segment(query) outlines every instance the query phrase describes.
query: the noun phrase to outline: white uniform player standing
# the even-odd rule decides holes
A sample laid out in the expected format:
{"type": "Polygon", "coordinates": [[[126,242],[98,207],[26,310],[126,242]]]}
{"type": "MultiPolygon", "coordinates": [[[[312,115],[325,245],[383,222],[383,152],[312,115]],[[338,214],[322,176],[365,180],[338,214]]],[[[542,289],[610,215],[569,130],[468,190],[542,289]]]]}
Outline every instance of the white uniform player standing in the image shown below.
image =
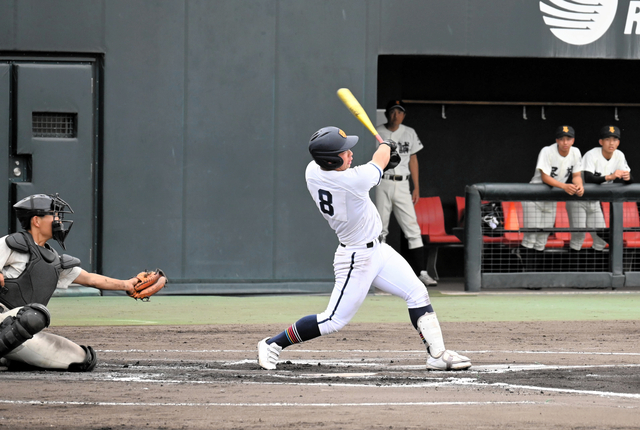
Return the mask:
{"type": "MultiPolygon", "coordinates": [[[[565,125],[558,128],[556,134],[556,143],[543,148],[539,153],[534,176],[529,183],[536,184],[544,183],[550,186],[561,188],[570,195],[583,196],[584,190],[581,174],[582,167],[580,151],[573,146],[575,139],[575,132],[573,128],[565,125]]],[[[555,222],[556,210],[556,202],[548,201],[522,201],[525,228],[552,228],[555,222]]],[[[550,232],[528,232],[523,234],[522,246],[526,248],[544,251],[550,232]]],[[[568,201],[566,205],[571,225],[573,226],[578,214],[574,201],[568,201]]],[[[570,247],[579,251],[581,243],[574,234],[572,234],[570,247]]]]}
{"type": "Polygon", "coordinates": [[[414,206],[420,198],[418,152],[424,147],[414,129],[403,124],[407,110],[401,100],[392,100],[387,103],[385,114],[388,122],[380,125],[375,128],[384,140],[392,140],[397,143],[397,150],[401,159],[400,163],[392,169],[385,171],[383,179],[376,189],[376,206],[382,222],[381,240],[385,241],[388,234],[390,218],[392,211],[408,242],[409,256],[408,260],[419,279],[426,285],[437,285],[436,281],[424,269],[424,245],[414,206]],[[409,178],[413,183],[413,193],[410,189],[409,178]]]}
{"type": "MultiPolygon", "coordinates": [[[[608,184],[615,182],[621,182],[628,184],[633,182],[629,167],[623,153],[617,149],[620,143],[620,129],[616,126],[606,126],[601,129],[599,142],[600,146],[594,148],[585,153],[582,162],[585,183],[608,184]]],[[[581,227],[604,229],[606,225],[599,201],[585,201],[580,203],[579,207],[582,213],[580,219],[584,220],[581,227]]],[[[606,247],[607,243],[595,233],[591,232],[593,240],[593,249],[601,251],[606,247]]],[[[584,240],[584,232],[581,239],[584,240]]]]}
{"type": "Polygon", "coordinates": [[[353,158],[352,148],[358,141],[358,136],[348,136],[341,130],[335,127],[324,127],[314,134],[309,143],[309,149],[314,159],[306,168],[307,187],[320,212],[335,232],[340,243],[337,248],[334,259],[335,284],[326,310],[320,314],[305,316],[276,336],[264,339],[258,343],[258,363],[262,368],[274,370],[282,349],[294,344],[336,332],[344,327],[354,316],[366,297],[372,285],[380,290],[403,298],[407,302],[410,318],[428,349],[427,368],[442,370],[465,369],[471,366],[470,359],[445,348],[439,323],[431,305],[428,293],[407,262],[387,244],[377,241],[381,231],[381,223],[379,215],[369,196],[370,189],[380,183],[384,167],[388,165],[390,154],[390,144],[381,145],[374,154],[372,162],[349,169],[353,158]]]}

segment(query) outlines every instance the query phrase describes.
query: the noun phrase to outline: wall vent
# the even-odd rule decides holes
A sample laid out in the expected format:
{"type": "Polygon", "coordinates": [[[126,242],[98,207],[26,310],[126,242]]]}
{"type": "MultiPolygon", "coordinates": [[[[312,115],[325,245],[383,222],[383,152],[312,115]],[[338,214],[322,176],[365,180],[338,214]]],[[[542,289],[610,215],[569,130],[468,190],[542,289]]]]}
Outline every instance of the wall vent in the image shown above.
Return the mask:
{"type": "Polygon", "coordinates": [[[77,138],[77,113],[65,113],[43,112],[32,112],[32,127],[33,137],[38,138],[77,138]]]}

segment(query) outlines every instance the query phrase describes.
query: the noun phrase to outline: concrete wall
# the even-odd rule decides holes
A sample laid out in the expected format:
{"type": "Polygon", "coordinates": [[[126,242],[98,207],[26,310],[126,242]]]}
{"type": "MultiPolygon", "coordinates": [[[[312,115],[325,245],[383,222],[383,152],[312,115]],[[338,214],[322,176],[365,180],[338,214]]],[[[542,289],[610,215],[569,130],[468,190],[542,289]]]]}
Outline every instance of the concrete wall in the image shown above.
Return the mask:
{"type": "MultiPolygon", "coordinates": [[[[0,3],[0,53],[5,57],[28,55],[98,54],[103,61],[101,153],[98,162],[102,170],[100,227],[102,232],[100,267],[103,274],[124,277],[144,268],[161,266],[174,282],[174,292],[326,291],[332,283],[331,257],[337,244],[334,234],[319,215],[305,187],[304,168],[310,159],[306,144],[310,135],[321,126],[336,125],[365,137],[365,130],[341,104],[334,94],[339,87],[349,87],[373,117],[377,103],[377,59],[380,54],[595,58],[637,58],[640,36],[623,34],[630,1],[619,1],[615,19],[605,36],[587,46],[570,45],[556,38],[542,20],[538,2],[530,0],[428,0],[319,1],[307,0],[191,0],[6,0],[0,3]]],[[[362,145],[354,163],[366,162],[374,147],[362,145]]],[[[74,196],[64,196],[72,205],[74,196]]]]}

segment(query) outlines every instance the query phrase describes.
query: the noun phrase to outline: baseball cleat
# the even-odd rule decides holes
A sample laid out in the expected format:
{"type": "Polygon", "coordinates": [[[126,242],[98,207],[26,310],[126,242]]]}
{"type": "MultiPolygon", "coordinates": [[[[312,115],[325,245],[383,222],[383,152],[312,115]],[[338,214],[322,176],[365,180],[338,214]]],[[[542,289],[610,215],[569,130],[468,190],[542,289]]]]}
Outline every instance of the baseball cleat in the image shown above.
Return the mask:
{"type": "Polygon", "coordinates": [[[259,342],[257,346],[258,348],[258,362],[261,367],[268,370],[275,370],[276,366],[282,347],[281,347],[274,343],[268,344],[265,342],[271,338],[267,337],[259,342]]]}
{"type": "Polygon", "coordinates": [[[433,286],[437,285],[437,281],[432,278],[429,276],[427,271],[424,270],[420,272],[419,278],[421,282],[427,286],[433,286]]]}
{"type": "Polygon", "coordinates": [[[433,357],[429,356],[427,360],[427,369],[440,370],[463,370],[471,367],[471,363],[469,358],[450,350],[446,350],[441,353],[439,357],[433,357]]]}

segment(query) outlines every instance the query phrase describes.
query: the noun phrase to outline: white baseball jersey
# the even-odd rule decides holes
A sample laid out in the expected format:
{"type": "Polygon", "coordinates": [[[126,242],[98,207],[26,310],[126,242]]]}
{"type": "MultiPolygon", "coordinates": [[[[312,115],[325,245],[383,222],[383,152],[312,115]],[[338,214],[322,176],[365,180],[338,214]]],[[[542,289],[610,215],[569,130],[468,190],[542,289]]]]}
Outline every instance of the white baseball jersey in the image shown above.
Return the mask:
{"type": "Polygon", "coordinates": [[[362,245],[370,242],[377,238],[380,234],[382,227],[378,211],[369,196],[369,190],[379,184],[382,174],[382,170],[372,162],[342,171],[326,171],[321,169],[316,162],[312,160],[307,167],[305,175],[308,189],[320,212],[335,232],[340,242],[346,245],[362,245]]]}
{"type": "Polygon", "coordinates": [[[541,173],[542,172],[563,183],[571,182],[572,173],[577,173],[582,171],[581,153],[578,148],[571,146],[568,156],[562,157],[558,151],[557,143],[555,143],[542,149],[539,154],[534,175],[530,182],[532,184],[539,184],[543,183],[541,173]]]}
{"type": "MultiPolygon", "coordinates": [[[[584,156],[582,164],[583,166],[582,170],[590,172],[597,176],[604,176],[612,174],[617,170],[631,171],[631,170],[627,163],[625,156],[621,151],[615,150],[610,160],[607,160],[602,154],[602,147],[598,146],[588,151],[584,156]]],[[[613,181],[607,181],[603,183],[613,183],[613,181]]]]}
{"type": "Polygon", "coordinates": [[[405,176],[410,174],[409,165],[410,156],[417,153],[423,148],[423,144],[422,144],[413,128],[400,124],[398,129],[396,131],[392,132],[386,128],[383,123],[375,128],[383,139],[390,139],[394,141],[398,144],[398,150],[401,160],[399,164],[393,169],[388,170],[385,172],[394,175],[401,175],[405,176]]]}

